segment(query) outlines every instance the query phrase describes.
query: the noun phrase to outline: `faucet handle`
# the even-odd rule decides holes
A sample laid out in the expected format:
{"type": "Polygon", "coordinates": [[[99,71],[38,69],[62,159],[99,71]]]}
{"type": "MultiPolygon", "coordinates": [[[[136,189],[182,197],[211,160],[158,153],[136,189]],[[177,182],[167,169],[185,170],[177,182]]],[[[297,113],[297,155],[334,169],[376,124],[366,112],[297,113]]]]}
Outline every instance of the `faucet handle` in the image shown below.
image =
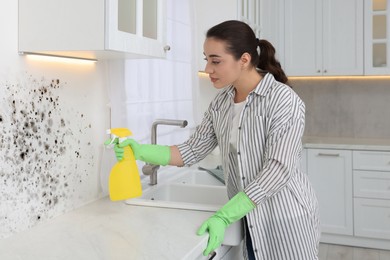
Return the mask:
{"type": "Polygon", "coordinates": [[[155,165],[147,163],[142,167],[142,171],[144,175],[148,175],[149,177],[149,175],[156,174],[158,169],[160,168],[160,165],[155,165]]]}

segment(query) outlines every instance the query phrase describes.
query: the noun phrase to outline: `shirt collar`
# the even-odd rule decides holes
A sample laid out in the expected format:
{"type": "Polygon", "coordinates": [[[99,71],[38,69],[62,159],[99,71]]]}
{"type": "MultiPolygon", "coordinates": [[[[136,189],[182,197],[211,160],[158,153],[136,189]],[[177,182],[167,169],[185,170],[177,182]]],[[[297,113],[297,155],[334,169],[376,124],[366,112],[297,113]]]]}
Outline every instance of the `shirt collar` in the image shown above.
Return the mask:
{"type": "Polygon", "coordinates": [[[260,81],[256,87],[252,92],[256,93],[256,94],[261,96],[265,96],[275,81],[276,81],[274,77],[271,73],[267,73],[260,81]]]}
{"type": "MultiPolygon", "coordinates": [[[[270,88],[276,80],[275,80],[274,76],[270,73],[266,73],[265,75],[260,81],[254,90],[250,92],[253,92],[258,95],[263,96],[265,96],[270,88]]],[[[227,94],[232,98],[234,98],[235,93],[234,91],[234,87],[235,86],[231,85],[227,87],[227,94]]]]}

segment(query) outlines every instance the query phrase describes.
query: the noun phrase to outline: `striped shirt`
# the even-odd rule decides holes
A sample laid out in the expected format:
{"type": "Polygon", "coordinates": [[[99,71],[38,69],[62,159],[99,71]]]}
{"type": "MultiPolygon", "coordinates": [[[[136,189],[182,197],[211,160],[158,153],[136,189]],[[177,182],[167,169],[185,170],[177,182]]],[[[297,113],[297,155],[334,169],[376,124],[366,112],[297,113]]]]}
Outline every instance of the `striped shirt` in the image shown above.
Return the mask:
{"type": "MultiPolygon", "coordinates": [[[[305,105],[290,87],[275,80],[272,74],[267,73],[252,92],[247,96],[245,105],[240,115],[237,138],[237,153],[230,153],[229,143],[231,127],[238,127],[231,124],[231,115],[234,102],[234,86],[228,86],[216,96],[205,113],[203,120],[194,133],[185,143],[178,145],[184,164],[189,166],[201,160],[218,145],[221,151],[223,165],[228,193],[230,199],[242,189],[257,206],[254,210],[247,214],[246,219],[256,259],[273,260],[309,260],[318,259],[319,230],[318,209],[317,201],[313,190],[305,174],[300,170],[302,146],[301,139],[303,134],[305,121],[305,105]]],[[[243,257],[247,259],[246,249],[243,257]]]]}

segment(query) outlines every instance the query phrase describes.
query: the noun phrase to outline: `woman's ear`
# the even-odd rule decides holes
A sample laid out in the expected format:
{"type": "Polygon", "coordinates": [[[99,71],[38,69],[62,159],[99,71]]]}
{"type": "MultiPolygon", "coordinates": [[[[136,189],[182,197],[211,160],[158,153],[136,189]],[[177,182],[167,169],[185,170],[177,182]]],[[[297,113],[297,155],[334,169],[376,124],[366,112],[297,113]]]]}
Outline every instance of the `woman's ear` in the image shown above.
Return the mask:
{"type": "Polygon", "coordinates": [[[245,52],[246,53],[243,53],[240,59],[241,64],[241,68],[246,69],[250,66],[251,62],[251,55],[249,53],[245,52]]]}

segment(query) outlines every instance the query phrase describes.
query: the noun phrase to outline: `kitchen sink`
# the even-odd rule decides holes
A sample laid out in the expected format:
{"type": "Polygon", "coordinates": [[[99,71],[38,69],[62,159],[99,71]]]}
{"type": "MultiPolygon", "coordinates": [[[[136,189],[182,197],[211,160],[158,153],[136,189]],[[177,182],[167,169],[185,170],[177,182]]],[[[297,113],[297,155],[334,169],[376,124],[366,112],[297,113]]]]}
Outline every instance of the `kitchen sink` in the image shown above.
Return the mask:
{"type": "Polygon", "coordinates": [[[169,208],[184,209],[206,211],[215,211],[228,201],[226,186],[199,185],[176,183],[168,183],[166,184],[159,184],[146,189],[141,197],[128,200],[126,200],[126,204],[169,208]]]}
{"type": "MultiPolygon", "coordinates": [[[[175,209],[201,211],[214,212],[221,208],[228,200],[227,191],[226,187],[217,179],[206,172],[192,169],[184,169],[179,172],[175,172],[175,178],[170,177],[168,181],[144,188],[142,196],[137,198],[126,200],[125,203],[129,205],[155,207],[175,209]]],[[[234,223],[226,230],[225,235],[224,245],[229,245],[234,246],[239,244],[243,238],[243,233],[241,221],[234,223]]],[[[163,180],[163,176],[159,176],[159,180],[163,180]]]]}
{"type": "Polygon", "coordinates": [[[180,174],[184,176],[182,176],[175,180],[172,181],[176,183],[189,184],[212,185],[215,186],[224,186],[224,184],[219,180],[211,175],[207,172],[199,170],[191,171],[191,172],[180,174]]]}

